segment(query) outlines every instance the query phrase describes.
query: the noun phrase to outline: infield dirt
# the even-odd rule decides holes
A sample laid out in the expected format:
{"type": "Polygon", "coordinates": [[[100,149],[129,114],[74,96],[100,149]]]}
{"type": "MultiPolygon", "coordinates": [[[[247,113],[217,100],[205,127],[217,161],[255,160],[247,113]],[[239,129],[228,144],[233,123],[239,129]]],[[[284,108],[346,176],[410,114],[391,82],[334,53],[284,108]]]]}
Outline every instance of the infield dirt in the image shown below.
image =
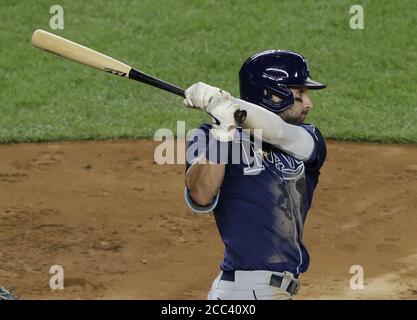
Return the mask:
{"type": "MultiPolygon", "coordinates": [[[[157,143],[149,140],[127,141],[79,142],[0,145],[0,160],[0,285],[10,289],[22,299],[204,299],[214,277],[218,274],[223,248],[213,217],[209,215],[194,215],[183,202],[184,165],[158,165],[154,162],[153,153],[157,143]],[[61,265],[64,269],[64,290],[50,290],[49,281],[52,276],[49,272],[52,265],[61,265]]],[[[417,161],[417,147],[412,145],[385,145],[328,141],[328,155],[305,227],[304,238],[311,255],[310,269],[301,278],[303,287],[296,299],[417,299],[417,293],[417,161]],[[365,290],[350,290],[350,267],[359,264],[364,270],[365,290]]]]}

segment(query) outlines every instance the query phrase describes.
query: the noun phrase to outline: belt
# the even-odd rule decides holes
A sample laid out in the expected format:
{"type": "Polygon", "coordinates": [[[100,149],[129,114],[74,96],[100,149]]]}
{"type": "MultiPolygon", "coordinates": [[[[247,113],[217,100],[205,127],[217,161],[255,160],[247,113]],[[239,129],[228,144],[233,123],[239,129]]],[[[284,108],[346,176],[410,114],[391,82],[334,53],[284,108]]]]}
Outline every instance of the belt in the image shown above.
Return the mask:
{"type": "MultiPolygon", "coordinates": [[[[283,275],[272,274],[271,276],[269,285],[283,289],[285,291],[291,295],[295,295],[299,292],[300,284],[298,280],[289,278],[290,273],[284,272],[283,275]],[[284,287],[283,286],[283,281],[286,276],[290,280],[286,288],[284,287]]],[[[230,281],[234,282],[235,280],[235,272],[234,270],[232,271],[223,271],[221,276],[221,280],[230,281]]]]}

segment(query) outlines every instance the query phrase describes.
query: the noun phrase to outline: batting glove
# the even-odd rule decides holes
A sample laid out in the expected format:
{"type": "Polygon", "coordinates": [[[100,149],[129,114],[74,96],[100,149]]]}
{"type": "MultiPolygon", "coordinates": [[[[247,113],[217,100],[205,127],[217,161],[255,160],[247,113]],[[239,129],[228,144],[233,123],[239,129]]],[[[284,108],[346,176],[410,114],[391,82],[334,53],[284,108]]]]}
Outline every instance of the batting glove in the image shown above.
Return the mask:
{"type": "Polygon", "coordinates": [[[201,82],[197,82],[199,83],[194,84],[185,90],[185,95],[184,104],[188,107],[193,108],[206,109],[211,101],[215,98],[226,97],[230,97],[229,93],[220,89],[216,87],[211,86],[201,82]]]}
{"type": "Polygon", "coordinates": [[[217,97],[213,98],[207,107],[206,112],[211,115],[213,119],[213,123],[211,133],[217,140],[222,141],[229,141],[233,140],[235,134],[236,128],[236,122],[234,114],[240,108],[237,104],[233,102],[232,98],[229,93],[228,97],[217,97]]]}
{"type": "Polygon", "coordinates": [[[230,141],[233,139],[236,127],[236,121],[234,115],[237,110],[239,110],[239,106],[233,102],[232,96],[227,92],[215,87],[199,82],[189,87],[185,92],[184,104],[188,107],[194,108],[205,109],[207,113],[211,115],[213,119],[213,125],[211,131],[212,135],[219,141],[230,141]]]}

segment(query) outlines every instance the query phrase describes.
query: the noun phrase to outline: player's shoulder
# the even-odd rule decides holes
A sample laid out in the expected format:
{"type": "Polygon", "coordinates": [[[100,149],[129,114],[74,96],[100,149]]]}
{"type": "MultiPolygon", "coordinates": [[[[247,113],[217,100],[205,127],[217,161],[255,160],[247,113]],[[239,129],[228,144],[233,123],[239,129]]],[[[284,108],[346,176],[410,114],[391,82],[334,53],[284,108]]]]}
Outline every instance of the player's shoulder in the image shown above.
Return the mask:
{"type": "Polygon", "coordinates": [[[212,127],[212,125],[208,123],[204,123],[200,125],[197,129],[206,130],[210,130],[212,127]]]}
{"type": "Polygon", "coordinates": [[[212,125],[207,123],[203,123],[198,127],[191,130],[187,135],[187,148],[194,144],[200,145],[204,145],[208,142],[210,130],[212,127],[212,125]]]}
{"type": "Polygon", "coordinates": [[[316,142],[319,142],[325,144],[325,140],[319,128],[312,124],[306,123],[302,123],[304,124],[299,125],[303,128],[312,135],[312,136],[316,142]]]}
{"type": "Polygon", "coordinates": [[[314,135],[316,134],[320,134],[321,136],[321,133],[318,127],[313,124],[308,123],[304,123],[300,125],[302,127],[307,131],[312,134],[314,135]]]}
{"type": "Polygon", "coordinates": [[[315,143],[315,147],[313,153],[308,161],[305,162],[309,170],[319,170],[323,164],[327,156],[327,149],[325,140],[319,129],[315,125],[306,123],[299,125],[302,127],[312,136],[315,143]]]}
{"type": "Polygon", "coordinates": [[[212,127],[212,125],[208,123],[203,123],[198,127],[192,130],[194,136],[195,135],[199,133],[201,133],[208,134],[209,132],[212,127]]]}
{"type": "Polygon", "coordinates": [[[208,135],[210,130],[212,127],[213,126],[207,123],[203,123],[198,127],[191,130],[190,131],[191,137],[195,139],[196,137],[204,135],[208,135]]]}
{"type": "MultiPolygon", "coordinates": [[[[210,131],[212,128],[212,124],[207,123],[203,123],[198,127],[192,130],[192,137],[194,137],[204,135],[208,136],[210,131]]],[[[237,126],[237,134],[239,134],[235,137],[240,137],[245,136],[246,138],[245,134],[248,135],[247,132],[245,132],[241,126],[237,126]]]]}

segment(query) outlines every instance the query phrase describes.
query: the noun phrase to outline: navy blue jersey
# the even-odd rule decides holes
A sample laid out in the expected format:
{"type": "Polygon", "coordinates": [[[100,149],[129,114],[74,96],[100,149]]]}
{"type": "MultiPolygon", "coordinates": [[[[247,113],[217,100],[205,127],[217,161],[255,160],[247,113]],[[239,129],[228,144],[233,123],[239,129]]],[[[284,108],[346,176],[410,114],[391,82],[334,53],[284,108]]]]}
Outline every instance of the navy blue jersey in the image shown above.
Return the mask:
{"type": "MultiPolygon", "coordinates": [[[[251,143],[253,153],[258,153],[259,162],[255,167],[255,173],[248,167],[248,162],[243,159],[237,163],[231,161],[231,153],[234,144],[241,144],[248,139],[240,128],[233,142],[221,143],[228,146],[228,153],[226,157],[228,161],[223,182],[216,198],[212,205],[205,207],[200,207],[193,202],[186,189],[185,194],[187,202],[194,211],[201,212],[213,211],[217,226],[225,246],[224,258],[221,264],[221,269],[226,271],[237,270],[267,270],[279,272],[287,271],[298,274],[306,271],[309,265],[309,256],[307,250],[302,241],[303,229],[307,213],[311,205],[314,191],[319,179],[320,169],[326,159],[326,147],[324,139],[318,129],[312,125],[305,124],[300,125],[311,134],[315,143],[314,150],[309,160],[303,162],[284,152],[270,145],[264,143],[262,149],[257,150],[251,143]]],[[[210,141],[210,125],[204,123],[187,146],[187,159],[186,168],[188,169],[193,159],[206,150],[210,141]]],[[[241,152],[241,157],[245,157],[245,152],[241,152]]],[[[221,157],[216,157],[219,162],[221,157]]],[[[216,141],[217,145],[222,145],[216,141]]]]}

